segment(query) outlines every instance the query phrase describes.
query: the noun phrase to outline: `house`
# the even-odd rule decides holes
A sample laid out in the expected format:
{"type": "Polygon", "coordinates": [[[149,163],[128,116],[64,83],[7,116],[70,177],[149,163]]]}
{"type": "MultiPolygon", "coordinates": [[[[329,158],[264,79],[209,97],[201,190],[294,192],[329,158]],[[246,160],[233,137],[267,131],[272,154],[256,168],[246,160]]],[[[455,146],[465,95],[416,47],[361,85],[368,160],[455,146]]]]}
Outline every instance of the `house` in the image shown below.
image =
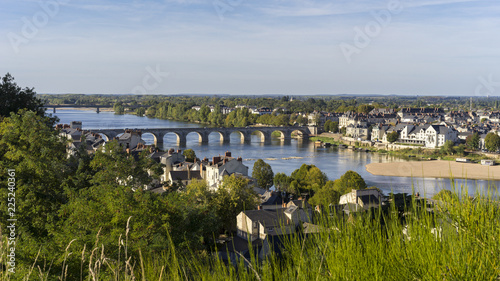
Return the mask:
{"type": "Polygon", "coordinates": [[[445,142],[450,140],[454,142],[454,143],[458,141],[458,132],[451,128],[441,125],[430,125],[425,132],[425,146],[431,148],[437,148],[443,146],[445,142]]]}
{"type": "Polygon", "coordinates": [[[370,140],[370,131],[368,126],[364,125],[354,124],[356,125],[350,124],[346,127],[346,135],[353,138],[361,140],[370,140]]]}
{"type": "Polygon", "coordinates": [[[248,166],[245,166],[242,162],[242,157],[234,158],[231,156],[231,152],[227,151],[224,156],[213,157],[211,162],[206,161],[202,161],[202,173],[204,173],[204,178],[207,182],[208,186],[212,189],[217,189],[222,182],[225,176],[228,176],[234,174],[238,174],[243,176],[248,177],[248,166]]]}
{"type": "Polygon", "coordinates": [[[143,141],[141,137],[142,133],[140,131],[130,130],[125,130],[125,133],[124,133],[117,138],[119,144],[125,149],[133,149],[137,147],[139,143],[144,144],[145,144],[144,139],[143,141]]]}
{"type": "Polygon", "coordinates": [[[168,174],[168,179],[170,183],[179,183],[179,181],[182,185],[186,186],[191,183],[193,179],[201,180],[203,179],[200,173],[198,172],[192,171],[188,169],[189,170],[177,171],[170,171],[168,174]]]}
{"type": "Polygon", "coordinates": [[[382,199],[382,195],[378,189],[364,189],[362,190],[352,190],[351,192],[341,196],[339,201],[339,205],[351,204],[355,205],[354,208],[358,209],[359,207],[367,210],[373,207],[378,209],[379,204],[381,204],[382,199]]]}

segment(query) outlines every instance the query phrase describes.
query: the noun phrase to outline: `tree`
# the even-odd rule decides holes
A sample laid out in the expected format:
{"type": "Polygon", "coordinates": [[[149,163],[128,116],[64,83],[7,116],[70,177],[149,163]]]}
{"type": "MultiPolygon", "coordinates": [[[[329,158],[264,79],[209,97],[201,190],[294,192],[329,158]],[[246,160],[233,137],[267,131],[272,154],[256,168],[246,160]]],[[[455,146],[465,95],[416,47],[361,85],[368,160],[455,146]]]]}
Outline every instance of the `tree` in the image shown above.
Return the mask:
{"type": "Polygon", "coordinates": [[[251,210],[256,208],[258,201],[258,196],[248,184],[249,180],[240,176],[233,174],[230,176],[225,176],[222,184],[217,191],[213,200],[213,208],[216,212],[223,226],[223,230],[228,232],[234,230],[236,225],[236,217],[242,210],[251,210]]]}
{"type": "Polygon", "coordinates": [[[279,191],[283,191],[290,192],[289,188],[290,186],[291,179],[285,173],[281,173],[281,172],[275,175],[273,180],[275,188],[279,191]]]}
{"type": "Polygon", "coordinates": [[[358,173],[351,170],[349,170],[343,175],[338,179],[334,181],[334,188],[339,191],[341,195],[344,194],[349,193],[351,190],[356,189],[364,189],[368,188],[364,180],[358,173]]]}
{"type": "Polygon", "coordinates": [[[399,133],[397,131],[393,131],[393,132],[387,134],[387,141],[391,143],[393,143],[398,140],[399,136],[399,133]]]}
{"type": "Polygon", "coordinates": [[[11,112],[17,113],[21,109],[26,109],[35,112],[37,115],[42,116],[45,114],[44,103],[42,100],[36,97],[36,93],[33,88],[25,88],[23,89],[14,82],[14,78],[8,72],[0,81],[0,100],[2,101],[0,104],[0,116],[6,117],[10,116],[11,112]]]}
{"type": "Polygon", "coordinates": [[[494,133],[491,132],[487,134],[485,138],[485,146],[488,151],[492,152],[496,152],[500,147],[500,137],[495,133],[494,133]]]}
{"type": "Polygon", "coordinates": [[[334,181],[327,181],[327,182],[324,187],[318,190],[315,194],[308,202],[312,205],[319,205],[328,206],[331,204],[338,204],[341,195],[339,191],[334,188],[334,181]]]}
{"type": "Polygon", "coordinates": [[[187,149],[183,151],[183,156],[184,156],[186,161],[189,162],[195,162],[196,160],[196,155],[194,150],[192,149],[187,149]]]}
{"type": "Polygon", "coordinates": [[[451,140],[447,140],[441,148],[441,150],[444,154],[453,155],[454,151],[454,142],[451,140]]]}
{"type": "MultiPolygon", "coordinates": [[[[1,227],[5,229],[8,216],[7,200],[9,191],[7,187],[7,169],[15,169],[15,185],[16,231],[21,239],[16,246],[19,257],[28,257],[32,255],[36,255],[36,251],[49,239],[51,229],[55,228],[60,207],[67,199],[64,194],[62,184],[68,173],[68,168],[65,164],[66,160],[66,142],[59,137],[58,132],[51,127],[52,121],[49,117],[40,116],[39,112],[27,111],[23,109],[16,114],[11,112],[10,117],[4,118],[0,124],[0,169],[4,172],[0,176],[0,185],[5,188],[0,188],[0,214],[2,218],[0,222],[1,227]]],[[[50,251],[48,245],[45,250],[50,251]]]]}
{"type": "Polygon", "coordinates": [[[252,173],[252,177],[256,179],[258,184],[261,188],[269,189],[273,184],[273,182],[274,174],[270,165],[262,160],[263,159],[258,159],[254,164],[252,173]]]}
{"type": "Polygon", "coordinates": [[[116,114],[120,114],[118,115],[124,114],[125,109],[122,102],[116,102],[113,107],[113,109],[115,113],[116,114]]]}
{"type": "Polygon", "coordinates": [[[468,146],[472,149],[477,150],[479,147],[480,137],[478,133],[476,132],[471,135],[470,135],[466,138],[466,142],[467,146],[468,146]]]}

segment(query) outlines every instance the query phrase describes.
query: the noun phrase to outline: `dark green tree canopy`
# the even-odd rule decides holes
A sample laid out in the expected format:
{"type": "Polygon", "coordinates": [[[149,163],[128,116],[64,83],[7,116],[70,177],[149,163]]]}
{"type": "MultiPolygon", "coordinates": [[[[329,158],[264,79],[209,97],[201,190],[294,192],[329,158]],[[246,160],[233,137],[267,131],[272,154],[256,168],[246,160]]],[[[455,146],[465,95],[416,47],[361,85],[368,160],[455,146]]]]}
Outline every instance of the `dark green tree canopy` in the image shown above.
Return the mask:
{"type": "Polygon", "coordinates": [[[394,131],[388,134],[387,135],[387,141],[391,143],[396,142],[399,137],[399,133],[396,131],[394,131]]]}
{"type": "Polygon", "coordinates": [[[487,134],[485,138],[485,146],[488,151],[492,152],[496,152],[500,147],[500,137],[495,133],[491,133],[491,132],[487,134]]]}
{"type": "Polygon", "coordinates": [[[187,149],[182,152],[184,153],[182,153],[186,160],[186,161],[190,162],[194,162],[196,159],[196,154],[194,150],[192,149],[187,149]]]}
{"type": "Polygon", "coordinates": [[[478,133],[477,132],[470,135],[466,138],[466,143],[470,148],[475,150],[479,148],[480,137],[478,133]]]}
{"type": "Polygon", "coordinates": [[[267,189],[271,187],[273,184],[274,174],[270,165],[262,160],[263,159],[258,159],[254,164],[252,173],[252,177],[256,179],[257,179],[258,185],[263,188],[267,189]]]}
{"type": "Polygon", "coordinates": [[[8,72],[0,81],[0,116],[6,117],[10,116],[11,112],[17,113],[21,109],[27,109],[32,111],[41,116],[45,115],[44,103],[42,100],[36,97],[36,93],[33,88],[22,88],[14,82],[14,78],[8,72]]]}

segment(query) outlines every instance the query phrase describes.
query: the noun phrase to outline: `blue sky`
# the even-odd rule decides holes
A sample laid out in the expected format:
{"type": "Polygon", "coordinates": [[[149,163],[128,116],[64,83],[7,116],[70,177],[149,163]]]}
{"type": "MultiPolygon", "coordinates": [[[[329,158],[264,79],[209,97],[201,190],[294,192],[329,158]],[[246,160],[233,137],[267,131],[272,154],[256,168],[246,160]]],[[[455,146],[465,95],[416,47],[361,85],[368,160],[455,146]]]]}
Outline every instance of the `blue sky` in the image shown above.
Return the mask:
{"type": "Polygon", "coordinates": [[[136,1],[24,0],[10,1],[0,0],[0,75],[10,72],[20,85],[34,87],[38,93],[165,94],[193,93],[214,94],[388,94],[417,95],[498,95],[500,90],[500,1],[450,0],[421,1],[411,0],[363,0],[319,1],[297,0],[192,0],[136,1]]]}

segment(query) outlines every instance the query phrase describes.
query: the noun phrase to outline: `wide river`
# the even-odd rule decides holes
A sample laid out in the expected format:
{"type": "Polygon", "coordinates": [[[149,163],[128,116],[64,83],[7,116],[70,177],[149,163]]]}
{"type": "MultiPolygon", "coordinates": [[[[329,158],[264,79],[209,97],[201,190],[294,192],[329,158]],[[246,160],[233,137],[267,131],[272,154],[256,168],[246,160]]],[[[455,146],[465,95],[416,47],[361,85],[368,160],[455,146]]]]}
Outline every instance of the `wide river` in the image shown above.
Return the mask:
{"type": "MultiPolygon", "coordinates": [[[[401,192],[412,193],[412,187],[423,196],[430,197],[444,188],[450,189],[454,186],[459,189],[465,184],[470,194],[478,190],[482,192],[489,190],[497,193],[500,182],[490,182],[477,180],[454,180],[454,184],[450,179],[374,176],[366,171],[365,166],[370,163],[378,163],[399,161],[404,162],[405,160],[393,157],[386,154],[360,152],[334,148],[316,148],[311,142],[292,139],[291,143],[285,144],[280,139],[273,139],[271,144],[262,144],[258,136],[252,136],[251,143],[241,143],[238,133],[232,133],[230,143],[220,143],[218,133],[211,133],[208,144],[199,144],[197,133],[192,133],[187,136],[187,143],[185,147],[178,147],[175,134],[167,134],[164,139],[163,149],[173,148],[178,149],[194,149],[198,158],[216,156],[230,150],[233,157],[241,156],[244,160],[244,164],[249,166],[249,176],[254,163],[259,157],[271,165],[274,173],[283,172],[289,175],[303,164],[313,164],[322,170],[330,180],[336,179],[349,170],[355,171],[361,175],[369,186],[376,186],[387,194],[391,191],[397,193],[401,192]]],[[[131,115],[116,115],[112,112],[102,112],[97,114],[94,109],[84,110],[58,109],[56,114],[60,119],[60,123],[68,124],[72,121],[82,121],[83,129],[132,128],[176,128],[199,127],[204,125],[165,120],[153,119],[131,115]]],[[[145,133],[142,138],[149,144],[153,143],[153,136],[145,133]]]]}

